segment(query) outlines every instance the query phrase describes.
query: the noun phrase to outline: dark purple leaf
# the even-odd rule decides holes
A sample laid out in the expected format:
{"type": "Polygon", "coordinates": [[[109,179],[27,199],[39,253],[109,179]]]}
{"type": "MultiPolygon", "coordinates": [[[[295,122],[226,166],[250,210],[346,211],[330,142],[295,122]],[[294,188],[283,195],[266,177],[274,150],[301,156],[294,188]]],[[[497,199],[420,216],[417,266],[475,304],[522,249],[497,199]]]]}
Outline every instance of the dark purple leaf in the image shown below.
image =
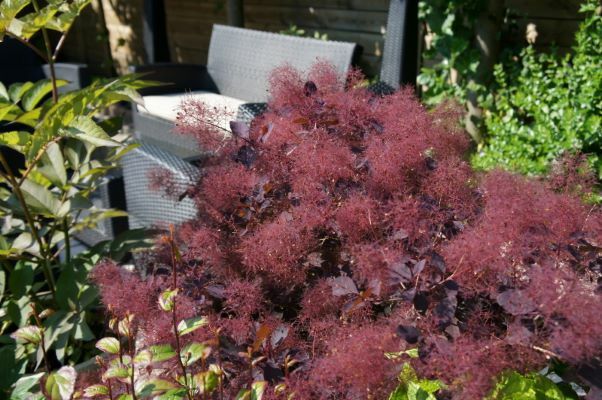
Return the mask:
{"type": "Polygon", "coordinates": [[[414,265],[413,270],[413,275],[416,276],[422,272],[426,264],[426,260],[423,259],[414,265]]]}
{"type": "Polygon", "coordinates": [[[525,294],[521,290],[509,289],[498,294],[496,301],[504,310],[513,315],[522,315],[527,314],[535,310],[536,306],[534,302],[525,294]]]}
{"type": "Polygon", "coordinates": [[[244,122],[238,121],[230,121],[230,129],[233,134],[238,137],[245,140],[249,140],[249,128],[244,122]]]}
{"type": "Polygon", "coordinates": [[[205,287],[205,289],[208,293],[211,296],[218,299],[222,299],[225,298],[224,293],[225,288],[221,285],[209,285],[205,287]]]}
{"type": "Polygon", "coordinates": [[[331,279],[330,284],[332,288],[332,294],[335,296],[343,296],[349,294],[358,294],[357,288],[354,282],[350,277],[346,276],[339,276],[339,277],[331,279]]]}
{"type": "Polygon", "coordinates": [[[403,229],[399,229],[392,235],[392,239],[394,240],[398,240],[400,241],[405,239],[409,236],[408,232],[403,229]]]}
{"type": "Polygon", "coordinates": [[[450,291],[455,292],[459,291],[459,287],[458,283],[453,280],[448,280],[443,283],[443,286],[446,291],[450,291]]]}
{"type": "Polygon", "coordinates": [[[432,171],[436,169],[438,165],[437,161],[431,157],[426,157],[425,162],[427,169],[431,170],[432,171]]]}
{"type": "Polygon", "coordinates": [[[372,280],[371,280],[368,286],[368,288],[374,296],[380,296],[382,283],[381,282],[379,279],[374,279],[372,280]]]}
{"type": "Polygon", "coordinates": [[[372,128],[378,133],[383,133],[384,129],[383,125],[378,121],[374,119],[370,119],[369,121],[372,128]]]}
{"type": "Polygon", "coordinates": [[[289,329],[288,327],[284,325],[280,325],[273,331],[271,336],[270,341],[272,348],[276,348],[277,347],[285,340],[288,335],[289,329]]]}
{"type": "Polygon", "coordinates": [[[417,343],[420,338],[420,331],[413,326],[407,325],[399,325],[396,330],[397,335],[408,343],[413,344],[417,343]]]}
{"type": "Polygon", "coordinates": [[[305,96],[309,97],[316,93],[317,92],[317,88],[316,84],[312,81],[307,81],[304,86],[304,92],[305,96]]]}
{"type": "Polygon", "coordinates": [[[446,269],[446,265],[444,260],[443,257],[436,252],[432,251],[434,252],[431,252],[431,265],[432,265],[438,269],[441,273],[445,273],[446,269]]]}
{"type": "Polygon", "coordinates": [[[265,128],[262,132],[261,137],[260,135],[259,142],[262,143],[266,143],[269,138],[272,132],[273,128],[273,124],[271,121],[265,128]]]}
{"type": "Polygon", "coordinates": [[[412,288],[407,290],[402,293],[401,298],[406,301],[413,302],[413,300],[416,294],[416,288],[412,288]]]}
{"type": "Polygon", "coordinates": [[[239,162],[248,168],[253,164],[257,157],[257,153],[255,149],[251,146],[247,145],[244,145],[239,148],[235,160],[239,162]]]}
{"type": "Polygon", "coordinates": [[[428,310],[429,302],[428,298],[424,292],[417,292],[413,298],[413,302],[414,308],[418,311],[422,313],[424,313],[428,310]]]}
{"type": "Polygon", "coordinates": [[[445,333],[447,333],[451,338],[456,339],[460,336],[461,333],[460,330],[457,325],[450,325],[445,328],[445,333]]]}
{"type": "Polygon", "coordinates": [[[277,364],[270,360],[262,364],[260,368],[262,369],[264,380],[266,380],[270,383],[276,383],[280,381],[284,378],[284,374],[281,368],[277,364]]]}
{"type": "Polygon", "coordinates": [[[412,273],[410,269],[405,262],[394,262],[391,266],[389,273],[391,280],[392,284],[396,285],[400,283],[400,282],[404,283],[408,283],[412,277],[412,273]]]}

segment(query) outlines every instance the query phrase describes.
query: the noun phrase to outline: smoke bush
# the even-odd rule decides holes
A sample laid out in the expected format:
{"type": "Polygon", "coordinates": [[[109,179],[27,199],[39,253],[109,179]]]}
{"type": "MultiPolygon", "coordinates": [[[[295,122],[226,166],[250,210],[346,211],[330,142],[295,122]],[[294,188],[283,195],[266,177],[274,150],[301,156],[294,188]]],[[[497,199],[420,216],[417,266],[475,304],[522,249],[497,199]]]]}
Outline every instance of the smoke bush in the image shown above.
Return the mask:
{"type": "MultiPolygon", "coordinates": [[[[229,140],[213,124],[203,124],[198,117],[213,113],[189,99],[178,119],[177,131],[192,135],[214,154],[193,192],[199,208],[198,218],[180,227],[177,239],[182,258],[178,265],[180,317],[206,316],[213,331],[219,332],[219,344],[210,356],[224,364],[226,394],[232,397],[253,379],[288,385],[280,397],[268,389],[270,398],[283,398],[294,391],[300,399],[383,399],[395,385],[405,357],[388,359],[383,354],[418,348],[419,356],[410,362],[423,377],[442,379],[453,397],[473,400],[486,394],[498,374],[509,368],[524,371],[540,368],[553,356],[573,364],[602,355],[602,321],[599,317],[602,212],[582,203],[574,189],[557,176],[550,182],[531,180],[500,171],[476,175],[464,159],[469,140],[453,126],[457,113],[449,106],[429,114],[407,89],[381,98],[360,85],[360,76],[355,72],[345,81],[328,64],[318,64],[306,75],[285,66],[273,72],[269,111],[254,120],[248,130],[236,125],[229,140]],[[250,352],[258,360],[251,368],[243,355],[250,352]]],[[[145,266],[145,280],[105,262],[94,273],[107,308],[114,314],[134,313],[145,345],[168,340],[169,328],[155,301],[159,293],[170,286],[168,253],[160,246],[145,266]]],[[[570,170],[558,168],[571,183],[570,170]]]]}

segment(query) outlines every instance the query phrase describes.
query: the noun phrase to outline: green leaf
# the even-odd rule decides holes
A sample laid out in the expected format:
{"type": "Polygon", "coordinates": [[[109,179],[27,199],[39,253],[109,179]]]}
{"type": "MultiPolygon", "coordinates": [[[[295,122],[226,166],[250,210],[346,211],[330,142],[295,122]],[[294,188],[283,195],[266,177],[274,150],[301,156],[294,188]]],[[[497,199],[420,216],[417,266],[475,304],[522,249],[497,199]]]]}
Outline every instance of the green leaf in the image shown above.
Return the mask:
{"type": "Polygon", "coordinates": [[[9,101],[10,99],[8,92],[5,86],[1,81],[0,84],[0,99],[9,101]]]}
{"type": "Polygon", "coordinates": [[[63,155],[60,146],[55,142],[53,142],[48,145],[44,154],[38,164],[38,171],[47,178],[54,184],[59,187],[61,187],[65,185],[67,181],[67,175],[63,155]]]}
{"type": "Polygon", "coordinates": [[[6,274],[4,270],[0,270],[0,302],[2,300],[6,286],[6,274]]]}
{"type": "Polygon", "coordinates": [[[109,393],[108,387],[104,385],[99,384],[95,384],[88,387],[84,389],[84,396],[87,397],[107,396],[109,393]]]}
{"type": "Polygon", "coordinates": [[[36,256],[40,256],[40,249],[39,244],[33,237],[29,232],[23,232],[17,236],[11,245],[13,250],[18,250],[18,253],[26,252],[36,256]]]}
{"type": "Polygon", "coordinates": [[[160,308],[164,311],[168,312],[173,310],[174,303],[177,295],[178,291],[177,289],[168,289],[161,293],[158,300],[160,308]]]}
{"type": "Polygon", "coordinates": [[[183,388],[174,388],[176,389],[171,389],[164,393],[164,394],[154,397],[154,400],[176,400],[183,399],[187,398],[187,389],[183,388]]]}
{"type": "Polygon", "coordinates": [[[24,146],[28,143],[31,138],[31,133],[24,131],[11,131],[4,133],[0,133],[0,144],[11,148],[19,152],[23,152],[24,146]]]}
{"type": "Polygon", "coordinates": [[[10,336],[18,342],[16,343],[25,343],[40,344],[42,336],[42,332],[40,328],[34,325],[30,325],[18,329],[10,335],[10,336]]]}
{"type": "MultiPolygon", "coordinates": [[[[26,111],[30,111],[34,109],[45,96],[52,92],[53,87],[51,79],[46,79],[37,82],[23,94],[21,100],[23,109],[26,111]]],[[[68,82],[64,80],[57,80],[56,83],[57,88],[60,87],[65,86],[68,82]]]]}
{"type": "Polygon", "coordinates": [[[214,371],[208,370],[210,371],[205,371],[197,374],[193,376],[193,382],[200,394],[210,393],[214,391],[217,387],[219,383],[219,377],[214,371]]]}
{"type": "Polygon", "coordinates": [[[23,183],[21,186],[21,191],[23,192],[26,203],[30,208],[39,213],[51,217],[55,216],[58,212],[60,207],[60,202],[49,190],[28,178],[23,183]]]}
{"type": "Polygon", "coordinates": [[[136,392],[139,398],[144,397],[155,396],[162,393],[173,389],[177,386],[172,382],[164,379],[156,378],[150,378],[152,379],[138,381],[135,386],[136,386],[136,392]]]}
{"type": "Polygon", "coordinates": [[[202,358],[205,359],[207,358],[211,350],[211,348],[202,343],[194,342],[189,343],[181,349],[181,353],[180,355],[183,366],[188,366],[192,364],[202,358]]]}
{"type": "Polygon", "coordinates": [[[204,317],[193,317],[180,322],[177,327],[177,331],[180,336],[183,336],[196,330],[208,324],[208,320],[204,317]]]}
{"type": "Polygon", "coordinates": [[[121,145],[121,144],[111,139],[111,137],[97,124],[90,117],[78,116],[71,121],[66,128],[63,133],[67,136],[75,138],[99,147],[103,146],[106,147],[116,147],[121,145]]]}
{"type": "Polygon", "coordinates": [[[21,10],[29,4],[31,0],[5,0],[0,3],[0,43],[3,39],[3,37],[8,29],[8,28],[13,20],[21,10]]]}
{"type": "Polygon", "coordinates": [[[103,375],[102,375],[104,379],[109,379],[113,378],[124,379],[129,377],[130,375],[128,369],[122,366],[116,365],[108,368],[103,375]]]}
{"type": "Polygon", "coordinates": [[[173,346],[166,344],[168,345],[158,345],[150,346],[149,351],[150,349],[152,362],[160,362],[168,360],[176,356],[177,354],[172,347],[173,346]]]}
{"type": "Polygon", "coordinates": [[[15,104],[19,102],[24,94],[34,86],[33,82],[19,82],[10,85],[8,91],[10,99],[15,104]]]}
{"type": "Polygon", "coordinates": [[[44,397],[38,390],[37,396],[32,396],[31,388],[32,389],[34,388],[39,389],[39,384],[44,375],[44,372],[35,374],[21,377],[15,384],[15,387],[11,395],[11,399],[26,399],[30,400],[37,399],[44,399],[44,397]]]}
{"type": "Polygon", "coordinates": [[[15,267],[9,278],[9,288],[11,293],[14,298],[20,298],[24,296],[30,290],[33,283],[34,275],[33,269],[31,264],[20,261],[15,265],[15,267]]]}
{"type": "Polygon", "coordinates": [[[525,400],[538,400],[542,399],[559,400],[577,399],[576,395],[567,397],[563,392],[556,384],[546,377],[536,373],[522,375],[515,371],[511,371],[502,374],[492,391],[486,398],[488,400],[512,400],[516,399],[525,400]]]}
{"type": "Polygon", "coordinates": [[[106,337],[101,339],[96,343],[96,347],[103,352],[110,354],[119,354],[120,347],[120,343],[119,342],[116,338],[112,337],[106,337]]]}
{"type": "Polygon", "coordinates": [[[70,400],[73,395],[77,374],[74,368],[70,366],[64,366],[57,371],[49,375],[46,381],[45,387],[47,393],[51,394],[52,400],[70,400]]]}

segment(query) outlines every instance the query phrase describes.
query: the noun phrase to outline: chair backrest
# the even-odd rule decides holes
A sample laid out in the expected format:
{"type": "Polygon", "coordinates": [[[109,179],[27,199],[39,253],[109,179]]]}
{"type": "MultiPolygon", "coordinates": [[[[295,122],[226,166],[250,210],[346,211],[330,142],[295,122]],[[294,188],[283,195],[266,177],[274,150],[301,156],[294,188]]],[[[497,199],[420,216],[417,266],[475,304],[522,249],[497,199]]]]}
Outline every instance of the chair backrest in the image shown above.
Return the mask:
{"type": "Polygon", "coordinates": [[[415,85],[417,71],[418,49],[418,0],[390,0],[384,47],[380,75],[380,82],[384,82],[394,89],[398,89],[401,85],[410,84],[415,85]]]}
{"type": "Polygon", "coordinates": [[[345,74],[350,67],[356,44],[344,42],[326,41],[309,38],[304,38],[215,24],[213,28],[210,44],[207,66],[209,72],[221,94],[252,102],[265,102],[268,96],[269,74],[274,68],[288,64],[302,71],[306,71],[319,59],[328,61],[334,65],[340,73],[345,74]]]}

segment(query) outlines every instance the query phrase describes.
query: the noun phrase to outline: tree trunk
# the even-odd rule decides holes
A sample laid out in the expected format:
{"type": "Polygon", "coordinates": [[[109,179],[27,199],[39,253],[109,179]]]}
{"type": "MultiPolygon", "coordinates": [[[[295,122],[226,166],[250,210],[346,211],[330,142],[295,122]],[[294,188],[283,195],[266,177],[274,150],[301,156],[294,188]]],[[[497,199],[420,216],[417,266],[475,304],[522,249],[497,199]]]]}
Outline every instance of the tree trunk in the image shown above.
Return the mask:
{"type": "MultiPolygon", "coordinates": [[[[498,60],[500,48],[500,33],[503,21],[505,7],[504,6],[504,0],[488,0],[475,25],[475,44],[480,53],[479,65],[476,72],[475,77],[471,79],[470,84],[486,85],[492,77],[493,68],[498,60]]],[[[469,90],[467,106],[468,110],[466,117],[466,128],[469,133],[476,142],[480,142],[482,138],[480,130],[481,126],[482,112],[478,104],[477,93],[469,90]]]]}

